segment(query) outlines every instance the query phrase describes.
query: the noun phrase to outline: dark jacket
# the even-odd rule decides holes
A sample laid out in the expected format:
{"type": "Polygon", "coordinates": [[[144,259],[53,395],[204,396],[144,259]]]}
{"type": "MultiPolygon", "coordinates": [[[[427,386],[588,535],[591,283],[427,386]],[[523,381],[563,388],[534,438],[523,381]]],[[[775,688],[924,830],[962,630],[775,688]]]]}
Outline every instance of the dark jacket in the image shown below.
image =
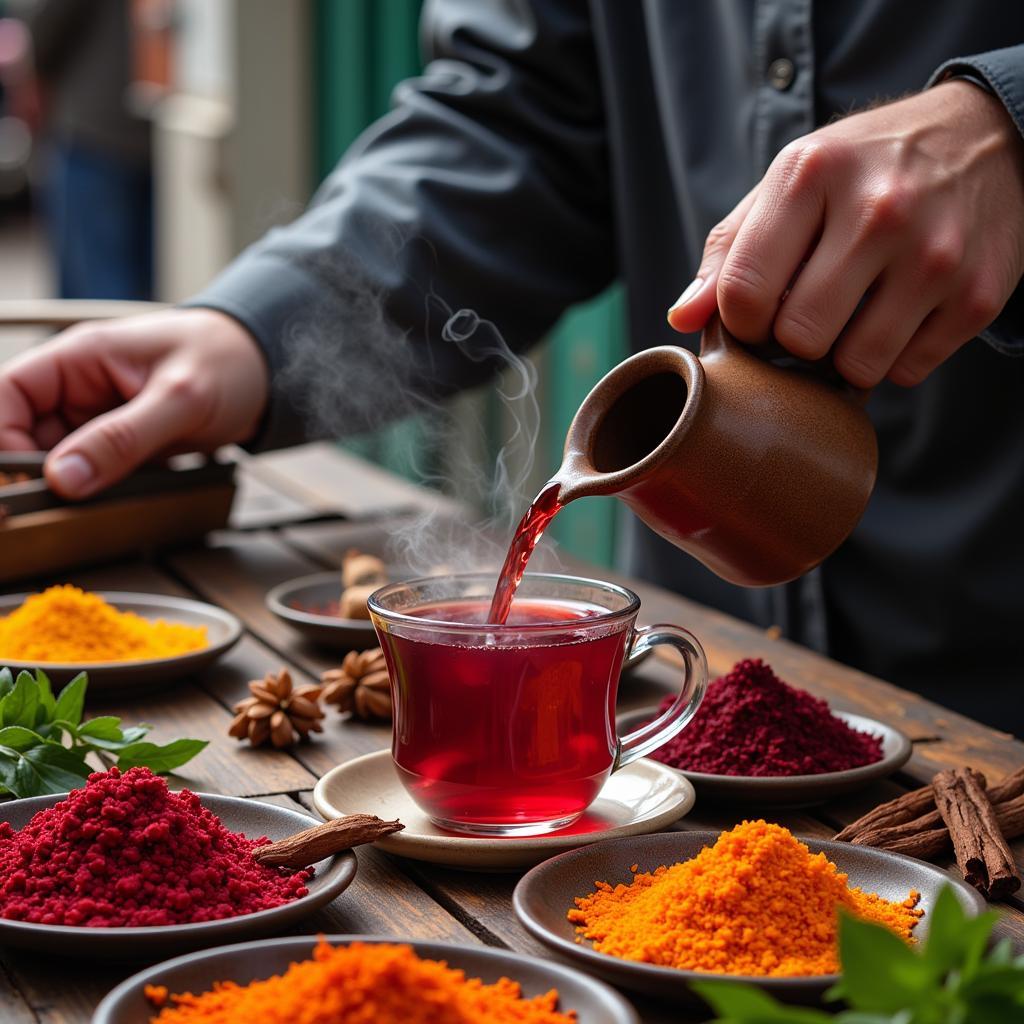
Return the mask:
{"type": "MultiPolygon", "coordinates": [[[[423,76],[397,88],[394,109],[357,142],[303,217],[253,246],[194,301],[234,314],[260,339],[278,382],[267,434],[274,443],[296,440],[303,431],[295,410],[315,383],[314,369],[288,363],[312,335],[323,359],[362,380],[375,359],[394,359],[394,338],[379,329],[365,287],[381,298],[400,335],[406,379],[425,391],[442,393],[483,379],[487,366],[458,356],[424,315],[430,294],[488,316],[519,349],[539,338],[569,304],[589,297],[620,275],[627,282],[633,346],[680,342],[665,324],[665,310],[694,273],[707,230],[758,180],[782,145],[857,106],[922,88],[941,74],[968,69],[987,81],[1024,129],[1024,6],[997,0],[922,2],[902,0],[646,0],[437,1],[426,8],[424,34],[429,63],[423,76]]],[[[853,536],[819,571],[789,587],[748,592],[723,583],[633,520],[625,529],[628,569],[757,623],[778,623],[795,639],[999,725],[1024,732],[1024,370],[1020,287],[998,322],[912,391],[881,384],[869,402],[881,449],[880,475],[869,510],[853,536]]],[[[362,425],[363,408],[345,394],[352,429],[362,425]]]]}

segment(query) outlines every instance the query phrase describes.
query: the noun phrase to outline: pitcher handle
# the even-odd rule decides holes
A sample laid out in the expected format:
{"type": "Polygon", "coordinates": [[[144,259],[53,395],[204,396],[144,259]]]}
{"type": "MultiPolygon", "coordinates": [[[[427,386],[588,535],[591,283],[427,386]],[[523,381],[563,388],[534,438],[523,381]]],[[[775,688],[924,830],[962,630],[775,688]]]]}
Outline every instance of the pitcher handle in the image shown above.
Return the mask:
{"type": "Polygon", "coordinates": [[[687,630],[671,624],[657,624],[634,628],[626,661],[633,660],[655,646],[665,644],[675,648],[682,656],[684,663],[684,678],[683,685],[672,706],[651,722],[617,740],[613,772],[662,745],[681,731],[697,711],[707,689],[708,671],[706,655],[698,640],[687,630]]]}

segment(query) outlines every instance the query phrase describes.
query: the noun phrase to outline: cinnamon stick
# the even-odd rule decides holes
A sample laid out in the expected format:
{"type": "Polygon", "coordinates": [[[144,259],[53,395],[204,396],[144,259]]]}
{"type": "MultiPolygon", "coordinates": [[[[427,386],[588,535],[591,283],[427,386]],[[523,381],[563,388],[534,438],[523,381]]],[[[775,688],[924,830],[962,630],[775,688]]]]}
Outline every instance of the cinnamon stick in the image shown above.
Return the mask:
{"type": "Polygon", "coordinates": [[[371,843],[403,829],[404,825],[398,820],[387,822],[375,816],[363,814],[355,814],[322,823],[283,839],[263,846],[253,852],[257,862],[265,865],[299,868],[308,866],[337,853],[359,845],[371,843]]]}
{"type": "MultiPolygon", "coordinates": [[[[895,827],[913,822],[920,829],[936,828],[942,825],[941,818],[935,810],[933,787],[930,785],[911,791],[878,806],[847,826],[835,836],[836,841],[859,842],[855,837],[864,832],[895,827]]],[[[1021,767],[987,790],[991,804],[998,805],[1024,794],[1024,767],[1021,767]]],[[[974,769],[968,768],[982,789],[986,788],[985,776],[974,769]]],[[[876,845],[873,843],[859,843],[863,845],[876,845]]]]}
{"type": "Polygon", "coordinates": [[[932,779],[936,806],[947,826],[958,864],[966,880],[990,900],[1002,898],[1016,891],[1022,883],[988,796],[968,769],[950,769],[939,773],[932,779]]]}

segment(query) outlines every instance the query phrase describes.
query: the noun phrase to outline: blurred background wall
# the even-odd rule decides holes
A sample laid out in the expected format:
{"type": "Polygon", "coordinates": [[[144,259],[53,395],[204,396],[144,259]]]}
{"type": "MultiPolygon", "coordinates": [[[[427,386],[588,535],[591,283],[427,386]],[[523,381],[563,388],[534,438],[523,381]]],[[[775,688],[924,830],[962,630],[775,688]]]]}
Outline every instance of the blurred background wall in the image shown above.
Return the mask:
{"type": "MultiPolygon", "coordinates": [[[[421,69],[418,29],[420,0],[0,0],[0,224],[0,298],[58,295],[75,287],[98,291],[130,287],[132,295],[93,294],[88,297],[136,297],[143,286],[156,299],[176,301],[197,290],[240,250],[270,227],[296,217],[318,183],[361,130],[388,109],[394,84],[421,69]],[[82,279],[68,253],[83,232],[109,232],[123,213],[120,232],[110,243],[152,251],[152,273],[140,273],[142,254],[128,257],[124,278],[110,283],[90,279],[95,260],[78,253],[82,279]],[[78,225],[74,214],[92,212],[83,195],[98,195],[111,188],[99,226],[78,225]],[[142,218],[128,202],[147,203],[152,209],[151,237],[132,232],[142,218]]],[[[616,288],[567,314],[532,356],[540,373],[541,437],[527,488],[538,487],[558,465],[567,424],[592,383],[626,353],[622,293],[616,288]]],[[[444,477],[447,452],[434,443],[429,422],[407,421],[347,444],[362,454],[413,479],[444,477]]],[[[559,517],[552,530],[566,550],[610,563],[614,545],[614,510],[609,498],[574,504],[559,517]]],[[[491,473],[499,446],[511,427],[491,385],[454,400],[480,474],[491,473]]],[[[0,336],[0,357],[33,340],[32,335],[0,336]]],[[[459,497],[474,498],[456,477],[443,485],[459,497]]]]}

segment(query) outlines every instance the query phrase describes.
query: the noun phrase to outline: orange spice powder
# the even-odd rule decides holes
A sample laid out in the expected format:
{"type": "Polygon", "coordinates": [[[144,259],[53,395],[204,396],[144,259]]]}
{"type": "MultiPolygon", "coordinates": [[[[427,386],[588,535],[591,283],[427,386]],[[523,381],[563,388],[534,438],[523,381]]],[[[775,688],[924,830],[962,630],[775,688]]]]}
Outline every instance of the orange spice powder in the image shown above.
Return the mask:
{"type": "Polygon", "coordinates": [[[443,962],[419,958],[410,946],[385,943],[333,947],[321,940],[314,949],[312,959],[292,964],[283,974],[242,986],[230,981],[218,982],[212,991],[197,995],[187,993],[168,996],[164,986],[147,986],[147,995],[154,1005],[163,1007],[152,1024],[317,1024],[464,1024],[574,1024],[577,1015],[572,1011],[559,1012],[557,990],[524,1000],[518,983],[503,977],[492,985],[467,977],[463,971],[450,968],[443,962]]]}
{"type": "Polygon", "coordinates": [[[591,939],[596,950],[620,958],[688,970],[750,976],[801,976],[838,972],[838,906],[863,919],[885,925],[906,941],[912,941],[912,930],[924,912],[916,907],[920,895],[912,890],[903,902],[891,902],[848,885],[847,877],[822,853],[814,855],[785,828],[760,820],[743,822],[689,861],[635,875],[631,884],[613,886],[599,881],[595,892],[577,899],[568,914],[581,938],[591,939]]]}

